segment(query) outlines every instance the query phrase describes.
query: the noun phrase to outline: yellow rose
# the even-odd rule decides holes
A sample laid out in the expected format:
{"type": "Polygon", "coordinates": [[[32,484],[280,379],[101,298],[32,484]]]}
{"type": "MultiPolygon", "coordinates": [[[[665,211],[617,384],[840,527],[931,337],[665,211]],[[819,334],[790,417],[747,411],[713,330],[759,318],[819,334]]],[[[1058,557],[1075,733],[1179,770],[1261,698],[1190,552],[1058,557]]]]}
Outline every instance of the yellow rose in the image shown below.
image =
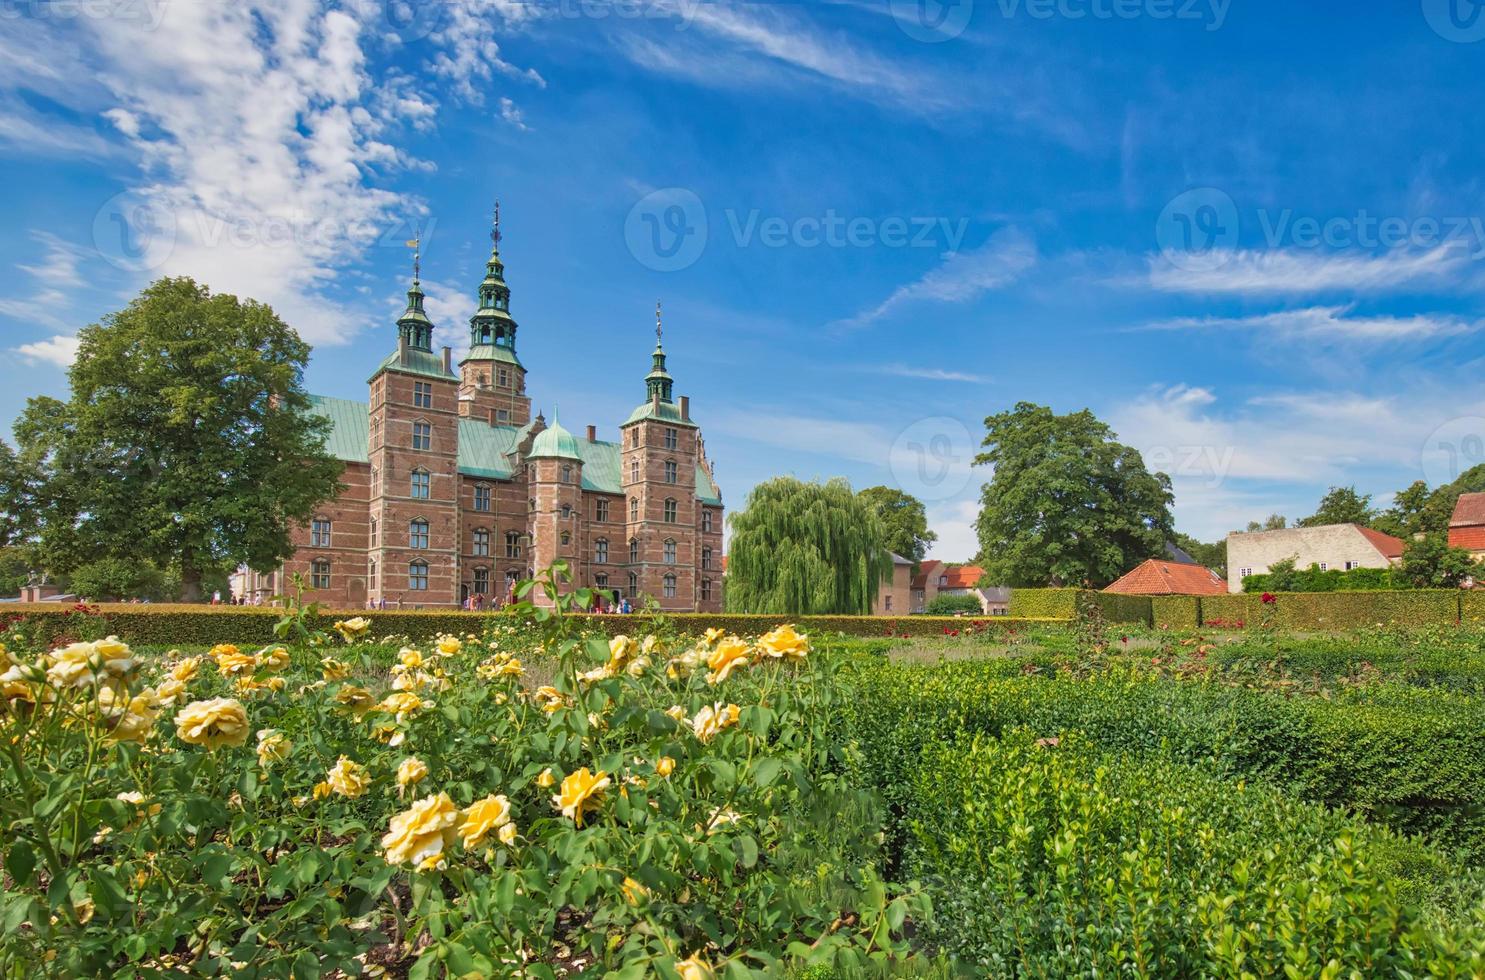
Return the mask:
{"type": "Polygon", "coordinates": [[[238,677],[255,673],[260,665],[259,658],[254,654],[247,654],[235,651],[230,653],[225,653],[217,657],[217,664],[220,675],[224,677],[238,677]]]}
{"type": "Polygon", "coordinates": [[[408,757],[399,764],[396,774],[396,780],[399,790],[399,798],[405,789],[416,784],[426,778],[429,770],[426,764],[414,757],[408,757]]]}
{"type": "Polygon", "coordinates": [[[747,665],[749,653],[749,648],[746,642],[734,636],[730,636],[717,644],[707,661],[710,671],[707,676],[708,683],[715,685],[726,680],[735,668],[747,665]]]}
{"type": "Polygon", "coordinates": [[[556,780],[551,767],[547,767],[538,775],[535,781],[537,786],[545,789],[555,785],[556,780]]]}
{"type": "Polygon", "coordinates": [[[457,637],[450,635],[439,636],[436,646],[438,653],[446,657],[454,656],[460,652],[462,648],[462,643],[457,637]]]}
{"type": "Polygon", "coordinates": [[[554,687],[545,685],[538,688],[532,696],[545,713],[553,713],[569,704],[569,699],[554,687]]]}
{"type": "Polygon", "coordinates": [[[257,732],[257,745],[256,750],[259,763],[265,769],[271,767],[272,763],[284,761],[288,757],[293,746],[290,740],[280,731],[273,729],[264,729],[257,732]]]}
{"type": "Polygon", "coordinates": [[[376,706],[377,710],[393,714],[399,722],[404,721],[414,713],[424,708],[433,706],[432,702],[425,701],[415,693],[403,691],[397,691],[388,695],[376,706]]]}
{"type": "Polygon", "coordinates": [[[511,820],[509,799],[503,795],[491,795],[475,802],[463,812],[463,821],[458,831],[467,850],[489,845],[492,833],[507,844],[514,839],[515,827],[511,820]],[[506,827],[510,828],[509,833],[504,832],[506,827]]]}
{"type": "Polygon", "coordinates": [[[673,772],[676,764],[674,759],[668,756],[664,756],[656,761],[656,771],[659,776],[664,777],[670,776],[673,772]]]}
{"type": "Polygon", "coordinates": [[[212,658],[215,659],[225,655],[239,653],[239,649],[236,645],[228,643],[214,645],[207,654],[212,658]]]}
{"type": "Polygon", "coordinates": [[[626,876],[621,883],[621,891],[627,903],[636,906],[649,899],[651,893],[649,889],[641,883],[631,877],[626,876]]]}
{"type": "Polygon", "coordinates": [[[182,683],[188,682],[195,678],[199,671],[200,657],[189,657],[179,662],[170,672],[173,679],[182,683]]]}
{"type": "Polygon", "coordinates": [[[400,665],[405,668],[416,669],[422,667],[425,661],[421,652],[413,648],[405,647],[400,650],[398,656],[400,665]]]}
{"type": "Polygon", "coordinates": [[[125,741],[144,742],[153,730],[160,710],[155,690],[145,688],[136,695],[127,699],[112,688],[103,688],[98,691],[97,704],[103,716],[103,723],[109,730],[105,738],[111,741],[125,741]]]}
{"type": "Polygon", "coordinates": [[[712,967],[697,953],[677,963],[675,967],[677,973],[681,980],[715,980],[716,975],[712,967]]]}
{"type": "Polygon", "coordinates": [[[454,841],[459,812],[446,792],[440,792],[417,801],[407,810],[392,817],[389,822],[389,831],[382,839],[386,860],[392,864],[413,866],[420,870],[430,870],[439,866],[444,857],[444,852],[454,841]]]}
{"type": "Polygon", "coordinates": [[[285,647],[276,647],[263,655],[263,665],[270,671],[279,672],[288,668],[292,662],[289,653],[285,647]]]}
{"type": "Polygon", "coordinates": [[[110,658],[100,653],[95,643],[75,643],[51,653],[51,664],[46,673],[47,680],[54,688],[61,689],[89,687],[106,680],[122,677],[132,669],[133,663],[127,655],[127,647],[123,648],[126,656],[110,658]]]}
{"type": "Polygon", "coordinates": [[[709,646],[714,644],[726,635],[725,630],[718,627],[713,627],[706,630],[702,640],[703,643],[709,646]]]}
{"type": "Polygon", "coordinates": [[[177,713],[175,719],[178,736],[187,743],[201,745],[213,750],[223,746],[237,747],[244,744],[250,733],[248,718],[244,707],[238,700],[220,697],[188,704],[177,713]]]}
{"type": "Polygon", "coordinates": [[[610,664],[616,670],[621,669],[635,654],[637,647],[636,642],[624,634],[612,638],[609,643],[610,657],[610,664]]]}
{"type": "Polygon", "coordinates": [[[674,705],[665,710],[665,714],[680,724],[689,724],[685,714],[685,709],[679,705],[674,705]]]}
{"type": "Polygon", "coordinates": [[[599,805],[604,791],[611,783],[610,777],[602,769],[592,774],[586,766],[564,778],[561,784],[559,795],[553,797],[553,804],[563,815],[572,819],[578,827],[582,826],[584,812],[595,808],[599,805]]]}
{"type": "Polygon", "coordinates": [[[796,634],[793,624],[785,624],[759,638],[757,642],[758,648],[763,655],[776,659],[803,660],[810,651],[810,644],[807,636],[796,634]]]}
{"type": "Polygon", "coordinates": [[[347,686],[341,688],[336,692],[335,699],[337,703],[346,708],[355,714],[360,715],[372,710],[376,704],[374,696],[368,691],[360,686],[347,686]]]}
{"type": "Polygon", "coordinates": [[[697,713],[692,723],[693,731],[698,740],[704,743],[708,742],[724,729],[738,723],[740,710],[734,703],[724,706],[718,703],[710,706],[703,706],[697,713]]]}
{"type": "Polygon", "coordinates": [[[157,705],[164,706],[172,704],[179,700],[183,699],[188,692],[186,684],[172,676],[165,679],[155,688],[155,697],[157,705]]]}
{"type": "Polygon", "coordinates": [[[335,681],[344,679],[350,676],[352,668],[347,664],[333,658],[324,658],[321,663],[323,679],[327,681],[335,681]]]}
{"type": "Polygon", "coordinates": [[[332,791],[349,798],[356,798],[362,796],[370,785],[370,779],[364,767],[342,755],[327,774],[326,782],[332,791]]]}
{"type": "Polygon", "coordinates": [[[517,837],[517,827],[513,822],[502,825],[498,830],[497,835],[500,841],[508,846],[513,845],[517,837]]]}
{"type": "Polygon", "coordinates": [[[336,622],[332,628],[348,643],[352,642],[369,628],[371,622],[363,617],[356,617],[349,620],[336,622]]]}
{"type": "Polygon", "coordinates": [[[95,653],[104,661],[105,671],[116,676],[121,676],[132,668],[132,654],[129,647],[116,636],[110,635],[104,639],[94,642],[95,653]]]}

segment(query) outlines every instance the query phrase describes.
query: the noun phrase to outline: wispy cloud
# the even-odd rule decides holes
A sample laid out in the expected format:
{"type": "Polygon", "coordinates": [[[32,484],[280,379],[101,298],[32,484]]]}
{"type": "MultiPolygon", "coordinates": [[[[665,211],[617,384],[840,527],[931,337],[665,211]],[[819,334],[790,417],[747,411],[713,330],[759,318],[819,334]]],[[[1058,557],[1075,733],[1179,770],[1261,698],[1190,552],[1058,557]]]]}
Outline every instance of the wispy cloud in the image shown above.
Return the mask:
{"type": "Polygon", "coordinates": [[[1003,287],[1015,281],[1037,264],[1037,252],[1034,240],[1016,228],[1002,228],[977,250],[950,253],[940,265],[916,281],[900,287],[879,304],[832,325],[848,329],[868,326],[906,306],[917,302],[964,303],[974,301],[990,290],[1003,287]]]}
{"type": "Polygon", "coordinates": [[[1163,292],[1210,294],[1269,295],[1299,295],[1341,291],[1377,292],[1421,282],[1445,282],[1461,273],[1469,261],[1467,250],[1456,245],[1442,245],[1428,250],[1395,250],[1376,255],[1326,252],[1299,249],[1239,250],[1205,257],[1200,268],[1183,268],[1161,255],[1148,257],[1148,274],[1143,283],[1163,292]]]}
{"type": "Polygon", "coordinates": [[[74,361],[79,348],[79,339],[72,335],[55,335],[44,340],[25,344],[14,349],[17,354],[31,362],[45,362],[64,369],[69,368],[74,361]]]}
{"type": "MultiPolygon", "coordinates": [[[[31,279],[35,288],[27,295],[0,298],[0,315],[29,324],[38,324],[64,331],[76,330],[76,324],[66,319],[73,295],[69,290],[84,283],[78,265],[87,255],[85,250],[48,232],[33,230],[30,236],[44,247],[39,260],[33,263],[18,263],[16,268],[31,279]]],[[[25,349],[34,345],[25,345],[15,350],[29,356],[36,354],[25,349]]]]}
{"type": "Polygon", "coordinates": [[[856,370],[875,374],[936,381],[974,383],[979,384],[988,383],[991,379],[986,375],[929,367],[919,367],[906,364],[861,365],[856,370]]]}
{"type": "Polygon", "coordinates": [[[1355,305],[1341,306],[1317,306],[1242,317],[1185,317],[1158,321],[1140,329],[1165,330],[1235,330],[1266,333],[1296,339],[1349,340],[1376,342],[1428,339],[1464,334],[1480,330],[1485,321],[1467,319],[1451,315],[1417,314],[1410,316],[1350,315],[1355,305]]]}

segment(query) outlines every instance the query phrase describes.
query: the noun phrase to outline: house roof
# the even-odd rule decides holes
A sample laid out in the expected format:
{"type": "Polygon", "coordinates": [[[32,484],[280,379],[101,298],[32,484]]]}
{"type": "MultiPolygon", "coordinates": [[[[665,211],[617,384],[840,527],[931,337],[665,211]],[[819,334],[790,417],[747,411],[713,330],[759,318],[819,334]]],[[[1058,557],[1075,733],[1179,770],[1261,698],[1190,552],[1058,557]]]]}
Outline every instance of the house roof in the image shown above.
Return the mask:
{"type": "Polygon", "coordinates": [[[889,551],[889,555],[890,555],[894,565],[912,565],[913,562],[895,553],[889,551]]]}
{"type": "Polygon", "coordinates": [[[1450,528],[1478,525],[1485,525],[1485,493],[1463,493],[1458,498],[1449,523],[1450,528]]]}
{"type": "Polygon", "coordinates": [[[942,587],[952,589],[970,589],[976,587],[985,573],[979,566],[969,565],[951,567],[943,573],[948,579],[947,585],[942,587]]]}
{"type": "Polygon", "coordinates": [[[938,560],[926,560],[919,565],[919,573],[912,578],[911,588],[920,590],[925,589],[930,574],[937,578],[938,570],[944,563],[938,560]]]}
{"type": "MultiPolygon", "coordinates": [[[[510,455],[519,443],[523,430],[507,426],[493,426],[480,420],[460,418],[457,469],[462,475],[495,480],[510,480],[514,474],[510,455]]],[[[333,423],[325,445],[332,457],[348,462],[369,463],[368,442],[369,426],[367,404],[349,400],[310,395],[311,411],[328,418],[333,423]]],[[[582,488],[588,491],[622,495],[620,476],[621,447],[617,443],[574,439],[578,456],[582,463],[582,488]]],[[[699,463],[696,467],[696,494],[699,502],[715,506],[721,506],[720,493],[709,473],[699,463]]]]}
{"type": "Polygon", "coordinates": [[[1453,547],[1458,547],[1473,551],[1485,551],[1485,526],[1466,526],[1464,527],[1451,527],[1448,532],[1448,544],[1453,547]]]}
{"type": "Polygon", "coordinates": [[[1213,571],[1203,566],[1151,558],[1140,564],[1103,590],[1110,593],[1134,595],[1210,595],[1227,594],[1226,582],[1213,571]]]}
{"type": "Polygon", "coordinates": [[[1354,527],[1385,557],[1389,559],[1400,558],[1407,543],[1400,539],[1355,523],[1354,527]]]}

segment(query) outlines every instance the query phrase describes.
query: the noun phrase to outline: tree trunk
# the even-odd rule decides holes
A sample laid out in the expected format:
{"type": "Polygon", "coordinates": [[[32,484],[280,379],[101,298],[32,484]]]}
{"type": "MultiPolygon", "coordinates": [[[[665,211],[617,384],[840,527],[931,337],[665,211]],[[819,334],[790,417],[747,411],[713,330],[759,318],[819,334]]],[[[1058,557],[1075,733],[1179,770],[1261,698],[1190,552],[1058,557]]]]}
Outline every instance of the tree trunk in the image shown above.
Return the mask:
{"type": "Polygon", "coordinates": [[[183,555],[181,561],[181,601],[188,603],[197,603],[202,602],[201,573],[188,556],[183,555]]]}

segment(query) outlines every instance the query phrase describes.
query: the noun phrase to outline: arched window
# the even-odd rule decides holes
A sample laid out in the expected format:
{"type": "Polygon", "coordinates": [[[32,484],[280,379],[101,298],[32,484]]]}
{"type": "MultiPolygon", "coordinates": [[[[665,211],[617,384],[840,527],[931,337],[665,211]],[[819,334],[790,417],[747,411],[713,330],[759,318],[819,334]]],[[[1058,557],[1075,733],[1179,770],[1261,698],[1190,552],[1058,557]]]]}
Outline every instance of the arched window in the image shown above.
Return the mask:
{"type": "Polygon", "coordinates": [[[429,499],[431,495],[431,484],[429,471],[421,469],[412,470],[410,494],[413,499],[429,499]]]}
{"type": "Polygon", "coordinates": [[[675,598],[677,594],[677,577],[674,575],[666,575],[663,580],[663,593],[665,598],[675,598]]]}
{"type": "Polygon", "coordinates": [[[409,526],[409,547],[416,549],[427,549],[429,545],[429,525],[427,521],[422,519],[414,519],[409,526]]]}
{"type": "Polygon", "coordinates": [[[312,522],[311,531],[311,547],[327,548],[331,546],[331,523],[329,519],[316,517],[312,522]]]}
{"type": "Polygon", "coordinates": [[[666,484],[678,484],[678,466],[675,460],[666,460],[664,464],[664,476],[666,484]]]}
{"type": "Polygon", "coordinates": [[[560,542],[563,547],[571,546],[571,533],[568,531],[563,531],[560,535],[560,542]]]}
{"type": "Polygon", "coordinates": [[[377,584],[377,563],[374,559],[369,562],[368,574],[368,578],[371,584],[375,587],[377,584]]]}
{"type": "Polygon", "coordinates": [[[379,524],[377,518],[372,518],[369,525],[370,531],[370,541],[373,546],[379,544],[378,531],[379,524]]]}
{"type": "Polygon", "coordinates": [[[638,540],[632,538],[629,542],[629,562],[632,564],[639,562],[639,544],[638,540]]]}
{"type": "Polygon", "coordinates": [[[701,567],[704,569],[710,569],[712,566],[712,556],[713,552],[711,547],[703,547],[701,557],[701,567]]]}
{"type": "Polygon", "coordinates": [[[483,557],[489,556],[490,552],[490,532],[488,529],[480,528],[473,531],[473,555],[483,557]]]}
{"type": "Polygon", "coordinates": [[[537,503],[535,497],[529,498],[528,505],[530,511],[534,513],[537,508],[537,503]]]}
{"type": "Polygon", "coordinates": [[[420,560],[415,560],[408,565],[408,591],[428,591],[428,564],[420,560]]]}
{"type": "Polygon", "coordinates": [[[505,549],[507,558],[517,559],[521,557],[521,537],[519,533],[514,531],[506,532],[505,539],[505,549]]]}
{"type": "Polygon", "coordinates": [[[673,498],[667,498],[664,502],[664,519],[666,523],[677,523],[678,508],[677,501],[673,498]]]}
{"type": "Polygon", "coordinates": [[[711,597],[712,583],[710,579],[703,579],[700,584],[700,597],[702,601],[710,601],[711,597]]]}
{"type": "Polygon", "coordinates": [[[608,542],[606,539],[599,539],[594,543],[595,553],[595,561],[600,564],[607,564],[609,559],[608,542]]]}
{"type": "Polygon", "coordinates": [[[631,522],[638,520],[639,512],[639,502],[637,497],[631,497],[629,500],[629,518],[631,522]]]}
{"type": "Polygon", "coordinates": [[[676,542],[672,539],[667,539],[664,543],[664,560],[666,564],[675,564],[677,552],[676,542]]]}
{"type": "Polygon", "coordinates": [[[640,479],[640,464],[638,459],[631,460],[631,483],[637,483],[640,479]]]}
{"type": "Polygon", "coordinates": [[[473,507],[475,511],[488,512],[491,510],[491,489],[489,485],[480,484],[475,486],[473,498],[473,507]]]}
{"type": "Polygon", "coordinates": [[[412,430],[412,449],[417,450],[431,450],[431,425],[426,422],[414,422],[412,430]]]}
{"type": "Polygon", "coordinates": [[[313,589],[330,589],[331,575],[331,563],[325,559],[316,559],[311,566],[311,585],[313,589]]]}
{"type": "Polygon", "coordinates": [[[561,515],[563,519],[570,519],[572,516],[572,508],[570,504],[563,504],[561,508],[561,515]]]}
{"type": "Polygon", "coordinates": [[[561,468],[561,483],[572,483],[573,469],[571,465],[564,464],[561,468]]]}
{"type": "Polygon", "coordinates": [[[628,588],[627,593],[630,598],[637,598],[638,592],[638,575],[632,571],[628,576],[628,588]]]}

